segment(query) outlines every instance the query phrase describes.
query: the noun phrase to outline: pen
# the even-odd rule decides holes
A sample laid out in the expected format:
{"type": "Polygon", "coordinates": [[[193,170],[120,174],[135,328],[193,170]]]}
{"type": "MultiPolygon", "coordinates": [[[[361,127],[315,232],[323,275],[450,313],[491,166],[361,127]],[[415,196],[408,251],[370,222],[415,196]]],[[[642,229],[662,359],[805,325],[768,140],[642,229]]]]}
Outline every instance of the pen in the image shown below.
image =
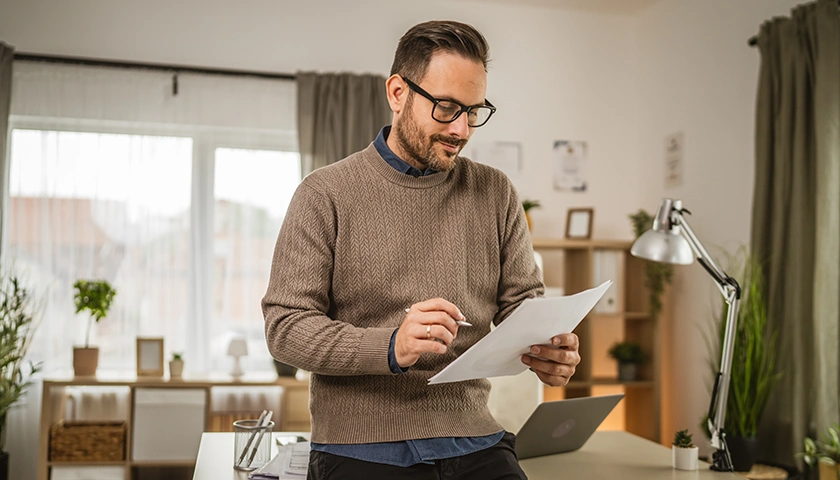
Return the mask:
{"type": "MultiPolygon", "coordinates": [[[[460,325],[458,326],[463,326],[470,327],[473,325],[465,321],[460,320],[456,320],[456,324],[460,325]]],[[[404,310],[407,314],[410,310],[410,308],[405,308],[404,310]]]]}
{"type": "MultiPolygon", "coordinates": [[[[241,455],[236,463],[238,465],[242,463],[246,456],[247,452],[249,449],[256,436],[257,432],[255,429],[251,433],[245,446],[242,451],[241,455]]],[[[257,428],[261,425],[266,416],[268,412],[267,410],[263,410],[258,419],[256,423],[257,428]]]]}
{"type": "MultiPolygon", "coordinates": [[[[259,446],[263,436],[265,433],[266,428],[261,428],[255,444],[252,451],[247,463],[246,468],[250,467],[258,451],[259,446]]],[[[266,427],[269,425],[271,418],[273,414],[273,411],[269,410],[268,415],[264,418],[263,423],[258,426],[262,427],[266,427]]]]}

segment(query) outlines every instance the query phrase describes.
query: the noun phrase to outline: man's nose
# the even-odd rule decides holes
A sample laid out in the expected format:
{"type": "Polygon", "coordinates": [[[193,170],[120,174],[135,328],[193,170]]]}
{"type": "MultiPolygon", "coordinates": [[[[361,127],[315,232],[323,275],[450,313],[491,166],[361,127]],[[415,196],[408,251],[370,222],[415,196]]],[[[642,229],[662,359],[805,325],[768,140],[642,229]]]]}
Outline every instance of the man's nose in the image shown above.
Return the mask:
{"type": "Polygon", "coordinates": [[[455,120],[448,124],[448,133],[452,136],[460,138],[468,138],[470,128],[468,124],[468,114],[462,112],[455,120]]]}

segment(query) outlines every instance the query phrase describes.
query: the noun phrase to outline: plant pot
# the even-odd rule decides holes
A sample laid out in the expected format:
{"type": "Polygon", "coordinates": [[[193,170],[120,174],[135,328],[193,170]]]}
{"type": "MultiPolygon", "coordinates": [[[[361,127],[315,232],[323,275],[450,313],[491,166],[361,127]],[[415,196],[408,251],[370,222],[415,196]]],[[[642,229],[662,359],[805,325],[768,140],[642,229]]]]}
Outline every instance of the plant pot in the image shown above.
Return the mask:
{"type": "Polygon", "coordinates": [[[696,447],[687,448],[672,446],[672,462],[673,468],[681,470],[698,470],[698,458],[699,448],[695,446],[696,447]]]}
{"type": "Polygon", "coordinates": [[[74,347],[74,352],[73,363],[75,376],[95,376],[98,365],[98,361],[99,349],[96,347],[74,347]]]}
{"type": "Polygon", "coordinates": [[[182,376],[184,364],[184,360],[169,360],[169,366],[170,378],[178,378],[182,376]]]}
{"type": "Polygon", "coordinates": [[[527,225],[529,232],[533,231],[532,230],[532,221],[531,217],[530,212],[526,211],[525,213],[527,225]]]}
{"type": "Polygon", "coordinates": [[[0,480],[9,480],[9,475],[8,471],[9,469],[9,453],[4,451],[0,450],[0,480]]]}
{"type": "Polygon", "coordinates": [[[726,441],[730,454],[733,470],[740,472],[746,472],[750,470],[755,462],[757,454],[757,447],[758,443],[756,437],[745,437],[733,436],[727,435],[726,441]]]}
{"type": "Polygon", "coordinates": [[[821,461],[819,463],[819,480],[836,480],[840,479],[840,465],[836,464],[831,464],[821,461]]]}
{"type": "Polygon", "coordinates": [[[620,363],[618,366],[618,376],[620,381],[635,381],[637,378],[637,364],[629,363],[620,363]]]}
{"type": "Polygon", "coordinates": [[[280,362],[276,360],[274,360],[275,369],[278,376],[283,377],[295,377],[298,369],[297,368],[280,362]]]}

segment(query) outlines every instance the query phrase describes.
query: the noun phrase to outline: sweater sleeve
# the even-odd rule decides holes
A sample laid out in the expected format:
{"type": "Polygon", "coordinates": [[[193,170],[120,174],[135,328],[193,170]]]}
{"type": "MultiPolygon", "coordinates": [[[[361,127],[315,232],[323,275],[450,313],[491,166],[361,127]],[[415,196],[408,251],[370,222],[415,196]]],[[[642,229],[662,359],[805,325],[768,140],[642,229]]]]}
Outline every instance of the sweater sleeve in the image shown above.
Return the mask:
{"type": "Polygon", "coordinates": [[[262,301],[267,346],[272,356],[279,361],[318,374],[339,376],[373,374],[392,375],[388,363],[388,347],[393,328],[361,328],[329,317],[331,281],[333,272],[333,257],[336,235],[336,217],[334,207],[328,196],[318,191],[306,179],[298,188],[290,204],[276,242],[267,291],[262,301]]]}
{"type": "Polygon", "coordinates": [[[534,258],[533,249],[525,215],[514,186],[508,181],[508,189],[507,202],[503,206],[505,210],[499,213],[503,216],[500,251],[500,260],[501,264],[497,298],[498,310],[493,322],[497,325],[522,303],[525,299],[540,296],[544,293],[544,286],[540,278],[539,269],[534,258]]]}

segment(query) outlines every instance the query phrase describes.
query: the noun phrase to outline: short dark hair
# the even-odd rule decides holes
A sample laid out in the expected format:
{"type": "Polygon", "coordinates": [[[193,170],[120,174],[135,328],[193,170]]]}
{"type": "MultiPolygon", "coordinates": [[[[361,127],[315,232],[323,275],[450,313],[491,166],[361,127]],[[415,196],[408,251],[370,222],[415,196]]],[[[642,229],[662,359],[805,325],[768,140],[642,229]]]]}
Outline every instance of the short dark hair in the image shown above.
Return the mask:
{"type": "Polygon", "coordinates": [[[433,54],[440,52],[453,53],[482,64],[486,71],[489,60],[489,46],[485,38],[480,32],[470,25],[454,21],[428,21],[414,26],[403,35],[398,44],[391,69],[391,75],[399,74],[415,82],[419,82],[424,78],[433,54]]]}

